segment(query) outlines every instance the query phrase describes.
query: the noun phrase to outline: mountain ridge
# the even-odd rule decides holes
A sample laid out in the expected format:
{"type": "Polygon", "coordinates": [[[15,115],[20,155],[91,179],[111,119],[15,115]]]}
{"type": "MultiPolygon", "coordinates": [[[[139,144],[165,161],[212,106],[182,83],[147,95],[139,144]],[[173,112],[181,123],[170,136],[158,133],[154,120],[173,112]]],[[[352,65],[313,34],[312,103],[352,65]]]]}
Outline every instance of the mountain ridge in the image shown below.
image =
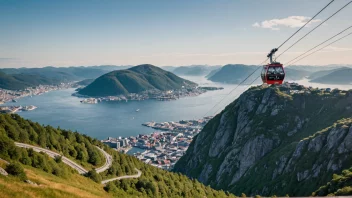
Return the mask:
{"type": "MultiPolygon", "coordinates": [[[[317,165],[308,159],[315,159],[317,154],[313,152],[294,152],[314,143],[303,140],[324,129],[333,126],[341,119],[350,117],[352,113],[352,91],[337,91],[331,92],[318,89],[310,89],[296,84],[284,84],[283,86],[257,87],[252,87],[224,109],[221,113],[214,117],[193,140],[185,155],[176,163],[174,171],[183,173],[192,178],[198,179],[203,183],[217,189],[228,190],[235,194],[244,193],[248,195],[256,195],[269,196],[274,195],[307,196],[331,179],[332,174],[352,166],[346,158],[352,155],[351,148],[342,151],[346,156],[332,160],[339,151],[337,142],[342,141],[338,136],[331,139],[335,146],[328,152],[328,156],[317,159],[321,166],[317,174],[317,165]],[[293,173],[282,172],[286,168],[293,173]],[[316,177],[323,178],[317,182],[316,177]],[[299,160],[305,158],[308,162],[303,161],[299,160]],[[333,161],[329,164],[329,160],[333,161]]],[[[352,133],[342,128],[336,128],[335,131],[345,131],[340,134],[352,133]]],[[[323,146],[317,148],[317,153],[325,152],[323,146]]],[[[321,134],[319,142],[325,140],[321,134]]],[[[313,142],[318,142],[315,138],[313,142]]]]}

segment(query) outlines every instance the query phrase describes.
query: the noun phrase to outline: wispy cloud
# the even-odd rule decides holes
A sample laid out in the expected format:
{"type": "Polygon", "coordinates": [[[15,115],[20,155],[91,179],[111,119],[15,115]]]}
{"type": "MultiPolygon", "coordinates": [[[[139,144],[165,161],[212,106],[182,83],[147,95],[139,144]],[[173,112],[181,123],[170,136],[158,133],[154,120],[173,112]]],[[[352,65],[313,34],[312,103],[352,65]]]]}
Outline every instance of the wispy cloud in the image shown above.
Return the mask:
{"type": "MultiPolygon", "coordinates": [[[[258,28],[263,28],[275,30],[280,30],[280,27],[284,27],[295,28],[303,26],[306,23],[311,19],[310,17],[302,16],[290,16],[286,18],[276,19],[267,20],[260,22],[256,22],[251,26],[258,28]]],[[[316,20],[312,20],[309,24],[306,25],[308,26],[313,23],[319,22],[322,20],[318,19],[314,19],[316,20]]]]}

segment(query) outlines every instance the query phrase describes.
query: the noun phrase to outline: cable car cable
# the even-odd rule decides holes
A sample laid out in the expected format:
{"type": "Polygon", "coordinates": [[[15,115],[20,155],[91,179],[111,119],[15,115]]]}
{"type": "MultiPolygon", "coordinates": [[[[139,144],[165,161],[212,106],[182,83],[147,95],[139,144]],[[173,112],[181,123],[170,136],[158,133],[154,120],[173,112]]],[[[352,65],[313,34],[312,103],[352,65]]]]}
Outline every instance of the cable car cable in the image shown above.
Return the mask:
{"type": "Polygon", "coordinates": [[[320,46],[336,37],[337,36],[341,34],[351,28],[352,28],[352,26],[349,26],[349,27],[336,34],[323,42],[317,45],[309,50],[305,52],[293,59],[284,64],[284,65],[288,65],[293,61],[304,55],[320,46]]]}
{"type": "Polygon", "coordinates": [[[294,46],[295,45],[307,36],[312,32],[322,25],[323,24],[330,19],[335,15],[345,8],[346,7],[351,3],[352,3],[352,0],[346,4],[341,8],[333,14],[318,25],[302,37],[294,43],[280,54],[275,58],[278,58],[279,57],[294,46]]]}
{"type": "MultiPolygon", "coordinates": [[[[290,66],[295,63],[315,53],[335,43],[347,37],[348,36],[352,35],[352,32],[332,42],[317,50],[301,58],[293,63],[287,66],[290,66]]],[[[249,85],[248,83],[248,87],[252,85],[260,76],[257,77],[257,78],[253,80],[249,85]]],[[[328,41],[332,39],[330,38],[328,39],[322,43],[316,46],[315,48],[328,41]]],[[[219,109],[220,108],[218,108],[215,113],[216,114],[218,113],[219,109]]],[[[341,32],[341,33],[348,29],[351,27],[347,28],[341,32]]],[[[340,34],[339,32],[338,34],[333,37],[335,37],[340,34]]],[[[306,52],[306,53],[310,51],[311,51],[311,49],[306,52]]],[[[238,87],[237,85],[236,89],[238,87]]],[[[224,96],[223,100],[225,98],[224,96]]],[[[215,107],[214,105],[213,109],[215,107]]]]}
{"type": "Polygon", "coordinates": [[[296,34],[302,29],[310,22],[325,9],[333,2],[335,1],[333,0],[331,1],[323,8],[315,15],[307,22],[293,34],[287,39],[278,47],[276,48],[279,49],[281,47],[288,41],[296,34]]]}
{"type": "MultiPolygon", "coordinates": [[[[229,95],[235,90],[244,82],[258,70],[261,66],[261,64],[268,60],[268,57],[266,60],[259,64],[260,66],[256,69],[248,76],[233,89],[224,97],[209,110],[202,116],[204,117],[212,110],[218,105],[229,95]]],[[[280,45],[277,49],[279,49],[281,47],[295,35],[302,29],[317,16],[331,4],[335,0],[331,0],[329,3],[316,14],[300,28],[293,34],[280,45]]],[[[254,83],[259,77],[259,76],[250,84],[250,85],[254,83]]],[[[347,6],[346,4],[345,6],[347,6]]]]}
{"type": "Polygon", "coordinates": [[[323,47],[305,56],[294,62],[289,65],[290,66],[303,59],[323,49],[343,39],[343,38],[347,38],[345,37],[352,35],[352,32],[332,42],[327,45],[326,45],[323,47]]]}

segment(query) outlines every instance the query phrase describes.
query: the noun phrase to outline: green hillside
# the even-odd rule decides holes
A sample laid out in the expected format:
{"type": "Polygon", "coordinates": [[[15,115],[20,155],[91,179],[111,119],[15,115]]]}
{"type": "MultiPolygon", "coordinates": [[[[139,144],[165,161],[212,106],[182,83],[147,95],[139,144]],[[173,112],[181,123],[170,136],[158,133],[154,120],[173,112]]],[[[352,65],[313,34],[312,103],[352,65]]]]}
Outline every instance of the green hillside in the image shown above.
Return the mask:
{"type": "Polygon", "coordinates": [[[227,190],[235,194],[240,194],[270,196],[274,195],[281,196],[288,194],[292,196],[307,196],[332,179],[332,175],[352,166],[352,119],[346,119],[352,117],[352,90],[348,91],[333,90],[333,92],[289,84],[280,86],[260,87],[253,87],[242,94],[239,98],[229,105],[219,114],[211,120],[193,140],[185,155],[176,163],[174,171],[185,174],[217,189],[227,190]]]}
{"type": "Polygon", "coordinates": [[[114,71],[106,74],[98,78],[92,83],[83,89],[79,91],[79,94],[91,96],[108,96],[125,95],[131,93],[138,93],[143,91],[155,89],[160,90],[170,90],[179,89],[183,86],[196,86],[196,84],[187,80],[181,78],[177,76],[170,72],[168,72],[152,65],[140,65],[124,70],[114,71]]]}
{"type": "Polygon", "coordinates": [[[26,120],[15,114],[8,115],[0,114],[0,158],[8,161],[17,167],[15,172],[0,160],[0,166],[9,171],[10,175],[6,177],[0,174],[0,190],[6,189],[6,193],[2,194],[5,197],[20,197],[24,195],[28,197],[145,197],[233,197],[233,195],[221,191],[217,191],[183,175],[166,171],[146,164],[134,157],[119,153],[110,148],[99,141],[88,136],[62,129],[56,129],[50,126],[45,126],[26,120]],[[81,175],[58,159],[53,159],[43,153],[38,153],[30,149],[15,147],[14,141],[36,145],[59,153],[85,166],[88,170],[101,165],[104,159],[95,147],[97,145],[113,156],[113,165],[107,170],[99,174],[92,171],[85,177],[81,175]],[[134,179],[129,179],[117,180],[109,183],[105,186],[99,183],[102,179],[113,178],[119,176],[135,174],[135,168],[139,169],[142,173],[141,177],[134,179]],[[40,185],[38,186],[22,182],[27,178],[40,185]]]}
{"type": "Polygon", "coordinates": [[[41,85],[52,85],[57,84],[61,82],[60,80],[52,79],[43,76],[32,74],[6,74],[2,72],[0,72],[0,88],[4,89],[13,90],[22,90],[28,87],[31,87],[41,85]]]}
{"type": "Polygon", "coordinates": [[[8,68],[0,69],[0,88],[12,90],[21,90],[30,87],[41,85],[56,85],[63,82],[69,82],[82,80],[87,79],[94,79],[112,70],[123,69],[127,68],[123,66],[95,66],[93,67],[55,67],[33,68],[8,68]]]}

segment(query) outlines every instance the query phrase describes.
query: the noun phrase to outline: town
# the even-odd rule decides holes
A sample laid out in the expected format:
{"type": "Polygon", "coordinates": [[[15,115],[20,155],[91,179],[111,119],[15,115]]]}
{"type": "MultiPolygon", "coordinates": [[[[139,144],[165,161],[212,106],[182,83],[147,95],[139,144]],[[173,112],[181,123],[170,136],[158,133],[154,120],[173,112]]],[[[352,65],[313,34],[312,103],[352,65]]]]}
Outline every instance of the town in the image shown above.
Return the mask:
{"type": "Polygon", "coordinates": [[[29,87],[23,90],[11,90],[1,89],[0,87],[0,104],[1,104],[12,101],[13,102],[17,102],[17,99],[24,97],[30,96],[31,97],[36,95],[40,95],[47,92],[62,89],[71,88],[76,85],[72,82],[73,83],[61,83],[57,85],[40,85],[36,87],[29,87]]]}
{"type": "Polygon", "coordinates": [[[126,95],[99,97],[93,98],[95,97],[90,97],[76,93],[71,94],[73,95],[73,96],[85,98],[80,103],[94,104],[105,101],[122,101],[135,100],[140,101],[144,100],[151,99],[162,101],[165,101],[176,100],[183,97],[197,96],[208,91],[221,90],[224,88],[220,87],[189,87],[185,88],[185,87],[178,90],[171,90],[163,91],[154,89],[141,92],[137,94],[138,93],[131,93],[127,95],[126,95]]]}
{"type": "Polygon", "coordinates": [[[110,137],[106,140],[102,140],[102,142],[119,151],[127,153],[131,148],[136,147],[144,150],[143,152],[139,152],[132,154],[145,163],[167,170],[172,169],[175,164],[186,152],[194,136],[198,134],[208,121],[214,117],[209,116],[198,120],[184,120],[177,122],[165,122],[161,123],[151,122],[145,123],[142,125],[164,131],[156,131],[148,135],[141,134],[136,137],[126,137],[124,138],[120,137],[116,138],[110,137]]]}

